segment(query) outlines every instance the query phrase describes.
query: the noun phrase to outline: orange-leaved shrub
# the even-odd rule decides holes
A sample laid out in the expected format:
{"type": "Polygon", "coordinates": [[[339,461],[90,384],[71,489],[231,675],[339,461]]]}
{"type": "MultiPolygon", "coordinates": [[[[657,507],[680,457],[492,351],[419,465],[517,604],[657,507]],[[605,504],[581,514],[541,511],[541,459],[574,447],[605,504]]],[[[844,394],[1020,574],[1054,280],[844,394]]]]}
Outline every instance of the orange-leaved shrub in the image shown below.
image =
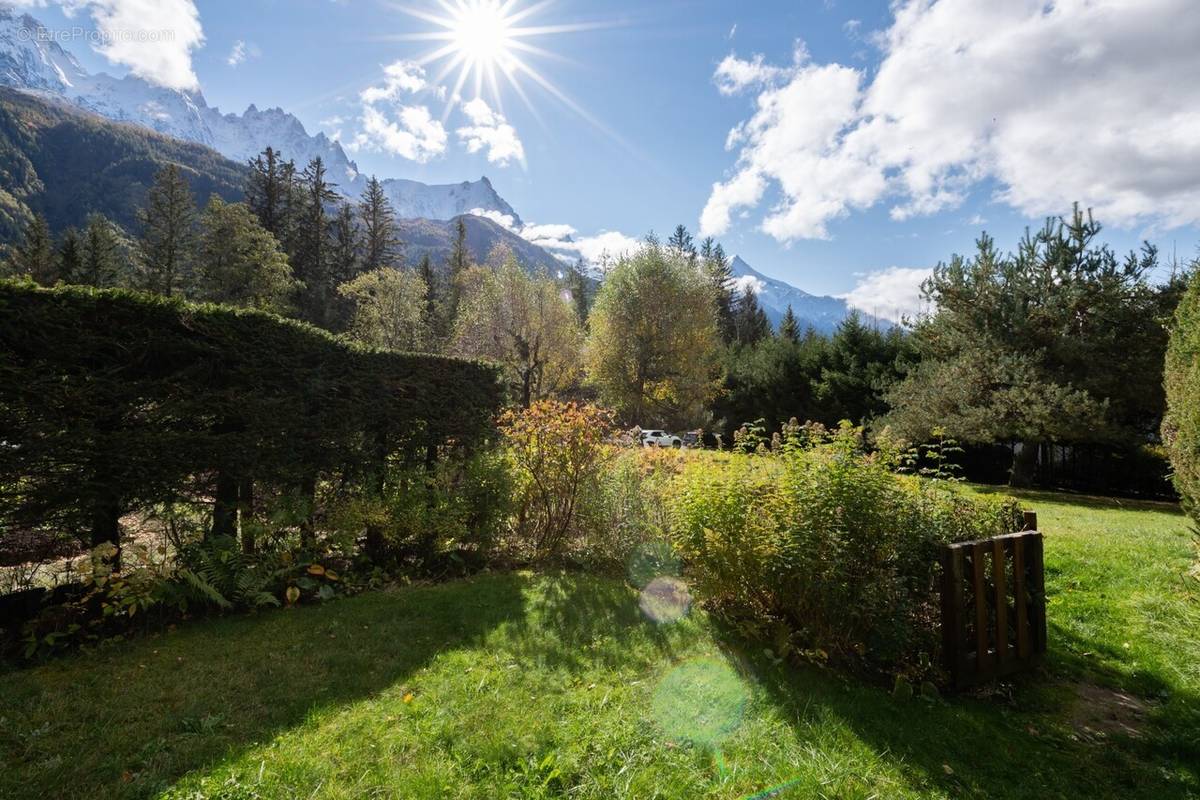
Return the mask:
{"type": "Polygon", "coordinates": [[[593,405],[542,399],[525,409],[507,411],[501,416],[499,424],[516,470],[517,511],[515,528],[526,555],[536,560],[555,559],[562,556],[576,525],[582,496],[589,483],[594,480],[612,453],[605,443],[613,429],[612,412],[593,405]]]}

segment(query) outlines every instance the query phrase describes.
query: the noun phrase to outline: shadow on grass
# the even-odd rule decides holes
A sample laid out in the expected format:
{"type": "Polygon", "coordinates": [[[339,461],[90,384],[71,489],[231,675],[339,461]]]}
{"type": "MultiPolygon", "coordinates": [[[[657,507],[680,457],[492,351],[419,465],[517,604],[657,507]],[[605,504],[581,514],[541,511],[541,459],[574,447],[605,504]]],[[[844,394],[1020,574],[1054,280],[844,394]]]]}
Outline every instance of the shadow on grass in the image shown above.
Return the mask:
{"type": "Polygon", "coordinates": [[[1183,515],[1177,502],[1162,500],[1136,499],[1078,493],[1062,490],[1020,489],[1004,485],[970,484],[972,490],[985,494],[999,494],[1010,495],[1028,503],[1035,511],[1037,502],[1059,505],[1066,505],[1099,510],[1139,510],[1178,514],[1183,515]]]}
{"type": "Polygon", "coordinates": [[[480,643],[497,625],[524,617],[524,591],[532,578],[519,575],[501,575],[395,592],[375,592],[312,607],[266,612],[250,618],[230,618],[194,623],[175,632],[6,674],[0,711],[0,798],[154,796],[189,771],[203,769],[304,721],[310,715],[370,697],[405,680],[440,652],[480,643]]]}
{"type": "MultiPolygon", "coordinates": [[[[877,753],[889,755],[916,788],[935,789],[949,797],[1023,798],[1068,797],[1111,798],[1149,798],[1191,797],[1200,783],[1200,748],[1194,734],[1194,722],[1174,716],[1147,725],[1140,738],[1116,737],[1102,741],[1079,736],[1070,724],[1076,696],[1074,686],[1043,670],[1015,678],[1008,691],[988,697],[960,695],[931,700],[919,697],[899,699],[883,688],[834,671],[810,666],[776,665],[760,655],[761,647],[747,642],[727,626],[717,624],[719,639],[728,652],[745,654],[762,688],[783,717],[794,720],[798,739],[806,727],[829,721],[848,727],[877,753]]],[[[1171,704],[1195,718],[1196,697],[1174,697],[1171,704]]]]}

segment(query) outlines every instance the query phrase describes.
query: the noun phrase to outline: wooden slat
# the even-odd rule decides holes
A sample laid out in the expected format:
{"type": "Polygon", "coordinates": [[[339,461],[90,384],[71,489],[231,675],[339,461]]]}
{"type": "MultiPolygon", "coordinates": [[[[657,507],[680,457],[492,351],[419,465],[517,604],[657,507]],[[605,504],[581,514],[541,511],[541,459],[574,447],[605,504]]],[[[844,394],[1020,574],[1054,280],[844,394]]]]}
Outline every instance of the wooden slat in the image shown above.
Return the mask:
{"type": "Polygon", "coordinates": [[[1047,629],[1045,592],[1044,583],[1043,536],[1039,533],[1029,535],[1030,591],[1032,599],[1031,632],[1033,655],[1039,655],[1046,652],[1047,629]]]}
{"type": "Polygon", "coordinates": [[[1037,515],[1035,511],[1023,511],[1024,527],[1024,531],[1034,531],[1038,530],[1037,515]]]}
{"type": "Polygon", "coordinates": [[[1017,657],[1023,660],[1029,657],[1030,651],[1030,630],[1026,595],[1025,552],[1025,543],[1028,537],[1021,537],[1013,540],[1013,560],[1014,590],[1017,642],[1017,657]]]}
{"type": "Polygon", "coordinates": [[[992,568],[994,589],[996,629],[996,658],[999,663],[1004,663],[1009,658],[1008,647],[1007,611],[1008,605],[1007,594],[1005,546],[1004,540],[996,538],[993,543],[993,553],[992,568]]]}
{"type": "Polygon", "coordinates": [[[976,672],[983,673],[992,666],[989,651],[989,616],[987,606],[987,593],[985,569],[985,554],[988,548],[982,541],[974,546],[972,555],[973,565],[973,585],[975,605],[976,629],[976,672]]]}
{"type": "Polygon", "coordinates": [[[965,678],[965,622],[962,616],[964,593],[963,588],[964,554],[963,549],[947,547],[942,550],[942,605],[943,655],[946,667],[955,686],[961,686],[965,678]]]}

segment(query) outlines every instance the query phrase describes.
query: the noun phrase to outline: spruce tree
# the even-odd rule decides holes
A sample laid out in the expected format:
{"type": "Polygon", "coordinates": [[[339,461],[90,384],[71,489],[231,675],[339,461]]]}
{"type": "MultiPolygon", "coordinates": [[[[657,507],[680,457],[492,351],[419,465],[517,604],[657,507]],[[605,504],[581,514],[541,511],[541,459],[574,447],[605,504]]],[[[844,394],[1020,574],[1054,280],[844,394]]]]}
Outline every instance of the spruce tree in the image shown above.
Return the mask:
{"type": "Polygon", "coordinates": [[[449,333],[444,317],[443,312],[440,280],[433,267],[429,254],[425,253],[420,260],[417,271],[425,286],[425,292],[423,312],[423,319],[425,327],[429,334],[427,342],[431,351],[439,350],[439,344],[449,333]]]}
{"type": "Polygon", "coordinates": [[[47,286],[52,285],[58,277],[55,261],[53,242],[48,223],[45,217],[39,213],[35,215],[25,228],[22,241],[12,252],[8,260],[8,272],[20,276],[28,276],[39,284],[47,286]]]}
{"type": "Polygon", "coordinates": [[[732,270],[722,245],[715,243],[709,236],[702,244],[701,251],[702,267],[710,283],[716,301],[718,318],[718,329],[723,341],[729,343],[735,339],[735,323],[734,319],[735,301],[732,270]]]}
{"type": "Polygon", "coordinates": [[[795,343],[800,343],[801,335],[798,322],[791,305],[789,305],[779,327],[779,336],[783,339],[795,343]]]}
{"type": "MultiPolygon", "coordinates": [[[[351,281],[362,271],[359,256],[362,242],[353,208],[347,203],[341,203],[333,223],[333,238],[331,254],[331,286],[336,289],[351,281]]],[[[346,329],[353,311],[352,305],[340,291],[335,291],[331,297],[328,322],[331,330],[341,331],[346,329]]]]}
{"type": "Polygon", "coordinates": [[[580,325],[585,327],[590,309],[591,301],[587,280],[585,276],[586,268],[586,262],[581,257],[573,269],[567,271],[567,287],[571,295],[571,299],[580,325]]]}
{"type": "Polygon", "coordinates": [[[284,162],[278,152],[268,146],[262,153],[249,161],[250,170],[246,185],[245,201],[257,217],[262,227],[282,242],[285,237],[285,223],[290,204],[289,200],[294,174],[294,163],[284,162]]]}
{"type": "Polygon", "coordinates": [[[458,308],[461,295],[461,277],[471,265],[471,259],[466,239],[467,233],[465,219],[462,215],[455,219],[455,237],[450,255],[448,264],[449,272],[449,285],[447,303],[447,325],[452,326],[457,316],[458,308]]]}
{"type": "Polygon", "coordinates": [[[340,200],[334,184],[328,183],[324,161],[318,156],[311,161],[300,177],[300,204],[292,263],[295,275],[304,285],[300,301],[300,316],[304,320],[321,327],[329,327],[330,305],[334,294],[332,258],[333,244],[330,228],[330,219],[325,207],[340,200]]]}
{"type": "Polygon", "coordinates": [[[83,271],[83,245],[82,238],[76,228],[68,228],[63,234],[59,243],[56,256],[57,277],[66,283],[76,283],[80,281],[83,271]]]}
{"type": "Polygon", "coordinates": [[[121,240],[112,223],[101,214],[92,214],[88,218],[82,241],[81,266],[78,283],[98,288],[110,288],[118,285],[122,270],[121,240]]]}
{"type": "Polygon", "coordinates": [[[744,345],[753,345],[773,335],[771,324],[765,313],[758,302],[756,292],[748,289],[740,298],[737,304],[737,317],[736,322],[738,343],[744,345]]]}
{"type": "Polygon", "coordinates": [[[362,271],[371,271],[384,267],[399,267],[401,263],[401,250],[402,244],[396,234],[395,219],[395,212],[379,180],[372,175],[360,201],[358,211],[362,223],[363,247],[362,271]]]}
{"type": "Polygon", "coordinates": [[[138,251],[138,272],[136,282],[137,287],[151,293],[170,295],[183,290],[190,278],[191,263],[196,241],[196,206],[190,189],[177,165],[169,164],[160,170],[147,194],[145,204],[137,215],[142,228],[138,251]]]}
{"type": "Polygon", "coordinates": [[[693,266],[697,263],[698,254],[692,236],[684,225],[679,224],[667,242],[667,248],[672,254],[685,260],[693,266]]]}

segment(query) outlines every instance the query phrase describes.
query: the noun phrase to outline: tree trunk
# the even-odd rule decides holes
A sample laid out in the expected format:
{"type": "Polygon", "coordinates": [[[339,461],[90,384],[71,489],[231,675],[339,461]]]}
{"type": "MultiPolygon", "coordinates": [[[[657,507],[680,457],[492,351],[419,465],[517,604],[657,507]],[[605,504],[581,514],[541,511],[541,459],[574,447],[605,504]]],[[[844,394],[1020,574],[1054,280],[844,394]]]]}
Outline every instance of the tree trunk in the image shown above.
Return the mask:
{"type": "Polygon", "coordinates": [[[253,519],[254,494],[253,480],[246,478],[241,481],[238,491],[238,504],[239,524],[243,553],[250,554],[255,553],[256,545],[252,523],[253,519]]]}
{"type": "Polygon", "coordinates": [[[236,537],[237,529],[238,481],[224,469],[217,473],[212,522],[210,534],[212,538],[223,536],[236,537]]]}
{"type": "Polygon", "coordinates": [[[1015,451],[1011,468],[1009,485],[1015,488],[1028,488],[1034,485],[1037,471],[1038,455],[1041,443],[1026,441],[1021,443],[1019,450],[1015,451]]]}
{"type": "Polygon", "coordinates": [[[91,544],[92,548],[111,542],[117,549],[112,561],[112,569],[118,572],[120,568],[120,503],[113,498],[107,496],[98,500],[93,509],[93,516],[91,534],[91,544]]]}
{"type": "Polygon", "coordinates": [[[305,518],[301,524],[301,546],[307,552],[311,552],[315,547],[315,540],[316,486],[317,482],[316,475],[305,479],[299,489],[307,504],[305,518]]]}

